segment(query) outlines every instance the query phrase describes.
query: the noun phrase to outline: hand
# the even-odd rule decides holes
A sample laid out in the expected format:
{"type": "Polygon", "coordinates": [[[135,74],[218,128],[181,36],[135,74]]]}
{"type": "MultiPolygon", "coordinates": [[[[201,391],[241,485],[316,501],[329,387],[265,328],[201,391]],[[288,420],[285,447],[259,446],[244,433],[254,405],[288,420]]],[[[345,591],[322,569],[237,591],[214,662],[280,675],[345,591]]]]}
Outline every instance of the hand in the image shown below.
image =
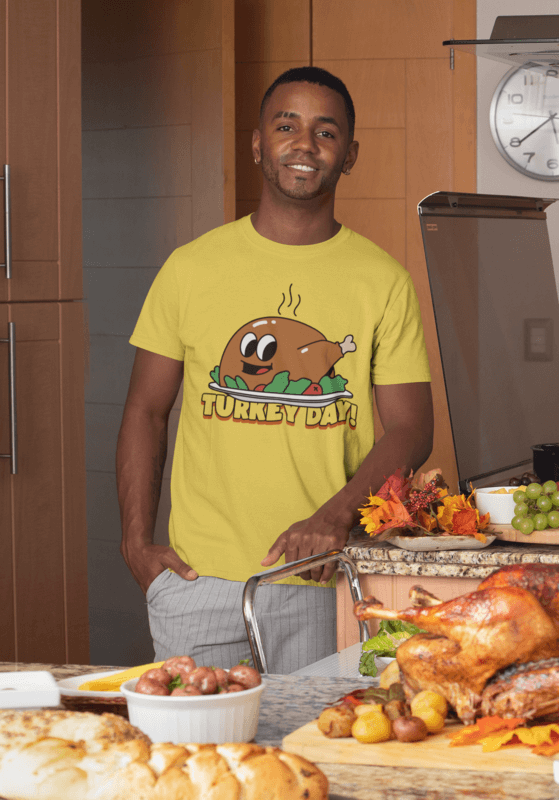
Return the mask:
{"type": "Polygon", "coordinates": [[[129,568],[134,578],[145,595],[154,579],[166,569],[170,568],[183,579],[191,581],[198,578],[198,574],[187,564],[183,561],[171,547],[151,544],[121,546],[121,553],[129,568]]]}
{"type": "MultiPolygon", "coordinates": [[[[261,562],[262,566],[268,567],[277,562],[281,555],[285,553],[285,562],[288,563],[335,549],[343,549],[348,539],[352,524],[329,520],[320,508],[314,515],[305,520],[294,523],[275,541],[265,558],[261,562]]],[[[335,572],[337,562],[333,561],[300,574],[301,579],[327,583],[335,572]]]]}

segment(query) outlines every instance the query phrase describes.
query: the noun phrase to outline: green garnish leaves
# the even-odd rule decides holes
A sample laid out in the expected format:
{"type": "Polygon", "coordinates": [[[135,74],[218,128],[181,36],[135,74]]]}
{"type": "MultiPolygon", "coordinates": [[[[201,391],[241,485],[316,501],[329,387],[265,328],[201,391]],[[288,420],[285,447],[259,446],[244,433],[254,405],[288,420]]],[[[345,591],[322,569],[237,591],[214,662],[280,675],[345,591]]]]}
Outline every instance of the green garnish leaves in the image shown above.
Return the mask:
{"type": "Polygon", "coordinates": [[[285,391],[289,382],[289,371],[283,371],[276,374],[270,383],[266,385],[263,391],[265,392],[276,393],[280,394],[285,393],[285,391]]]}
{"type": "Polygon", "coordinates": [[[376,657],[382,657],[395,658],[398,646],[405,640],[418,633],[424,632],[415,625],[398,620],[382,620],[379,625],[379,633],[375,636],[363,643],[359,669],[360,674],[376,677],[379,672],[375,661],[376,657]]]}
{"type": "Polygon", "coordinates": [[[219,365],[218,365],[213,369],[215,370],[210,371],[210,375],[213,380],[215,383],[219,383],[219,365]]]}
{"type": "Polygon", "coordinates": [[[173,691],[176,688],[183,688],[187,685],[182,682],[180,675],[177,674],[170,682],[168,686],[169,688],[169,693],[173,691]]]}
{"type": "Polygon", "coordinates": [[[344,391],[347,380],[339,375],[335,375],[333,378],[327,377],[329,376],[324,376],[319,382],[324,394],[329,394],[344,391]]]}

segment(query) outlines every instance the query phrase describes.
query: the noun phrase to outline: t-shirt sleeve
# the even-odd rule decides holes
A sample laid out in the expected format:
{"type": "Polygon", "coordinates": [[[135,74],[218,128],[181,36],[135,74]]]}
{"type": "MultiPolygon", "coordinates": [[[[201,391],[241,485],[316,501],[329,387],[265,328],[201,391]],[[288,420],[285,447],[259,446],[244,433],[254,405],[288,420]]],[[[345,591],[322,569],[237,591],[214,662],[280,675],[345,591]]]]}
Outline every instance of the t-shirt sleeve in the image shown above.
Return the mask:
{"type": "Polygon", "coordinates": [[[149,291],[133,333],[129,341],[133,345],[176,360],[184,361],[185,347],[179,334],[180,298],[175,259],[172,254],[159,271],[149,291]]]}
{"type": "Polygon", "coordinates": [[[376,330],[373,345],[373,356],[371,366],[371,375],[373,384],[384,385],[420,382],[427,382],[431,380],[418,299],[411,279],[408,275],[404,283],[396,293],[394,299],[388,306],[376,330]]]}

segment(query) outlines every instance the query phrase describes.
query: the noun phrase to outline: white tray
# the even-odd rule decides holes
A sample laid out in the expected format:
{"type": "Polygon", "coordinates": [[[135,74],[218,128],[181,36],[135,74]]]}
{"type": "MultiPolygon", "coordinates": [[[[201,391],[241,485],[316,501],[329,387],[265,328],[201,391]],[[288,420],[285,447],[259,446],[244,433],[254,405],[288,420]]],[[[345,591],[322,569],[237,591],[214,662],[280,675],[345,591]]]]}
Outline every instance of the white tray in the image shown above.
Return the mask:
{"type": "MultiPolygon", "coordinates": [[[[339,652],[311,664],[290,674],[300,676],[310,676],[333,677],[356,678],[362,679],[369,682],[377,680],[368,676],[364,676],[359,673],[359,664],[362,651],[362,643],[357,643],[339,652]]],[[[375,659],[379,669],[379,675],[394,659],[390,658],[378,657],[375,659]]]]}
{"type": "Polygon", "coordinates": [[[60,702],[60,691],[52,675],[46,671],[22,671],[20,672],[6,672],[0,673],[0,708],[7,709],[26,709],[57,706],[60,702]]]}

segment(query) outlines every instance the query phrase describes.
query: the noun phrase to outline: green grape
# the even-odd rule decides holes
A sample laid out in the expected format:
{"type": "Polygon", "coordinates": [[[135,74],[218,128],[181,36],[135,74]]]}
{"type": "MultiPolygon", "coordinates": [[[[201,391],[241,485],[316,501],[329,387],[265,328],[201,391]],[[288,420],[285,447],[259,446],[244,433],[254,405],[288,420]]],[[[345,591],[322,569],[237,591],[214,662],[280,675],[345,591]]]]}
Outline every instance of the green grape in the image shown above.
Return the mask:
{"type": "Polygon", "coordinates": [[[514,514],[519,517],[525,517],[528,515],[529,509],[528,505],[525,503],[517,503],[514,508],[514,514]]]}
{"type": "Polygon", "coordinates": [[[543,513],[539,513],[534,516],[533,519],[534,526],[536,530],[543,530],[547,528],[548,524],[548,517],[543,513]]]}
{"type": "Polygon", "coordinates": [[[525,502],[526,498],[525,491],[521,490],[516,490],[513,495],[513,499],[516,504],[523,503],[525,502]]]}
{"type": "Polygon", "coordinates": [[[551,495],[551,499],[554,506],[558,506],[559,508],[559,490],[558,490],[551,495]]]}
{"type": "Polygon", "coordinates": [[[556,482],[552,480],[548,480],[543,484],[542,489],[544,494],[550,495],[557,491],[558,487],[556,482]]]}
{"type": "Polygon", "coordinates": [[[533,531],[535,526],[533,520],[529,518],[522,518],[518,529],[522,534],[526,535],[530,535],[533,531]]]}
{"type": "Polygon", "coordinates": [[[547,515],[548,523],[551,528],[559,528],[559,511],[553,510],[547,515]]]}
{"type": "Polygon", "coordinates": [[[522,518],[516,515],[511,519],[511,524],[514,529],[519,530],[519,527],[522,520],[522,518]]]}
{"type": "Polygon", "coordinates": [[[538,497],[536,503],[539,510],[545,513],[551,510],[553,505],[551,499],[546,495],[542,495],[538,497]]]}
{"type": "Polygon", "coordinates": [[[541,495],[542,489],[541,485],[537,483],[532,483],[527,486],[525,493],[527,497],[531,499],[535,499],[541,495]]]}

